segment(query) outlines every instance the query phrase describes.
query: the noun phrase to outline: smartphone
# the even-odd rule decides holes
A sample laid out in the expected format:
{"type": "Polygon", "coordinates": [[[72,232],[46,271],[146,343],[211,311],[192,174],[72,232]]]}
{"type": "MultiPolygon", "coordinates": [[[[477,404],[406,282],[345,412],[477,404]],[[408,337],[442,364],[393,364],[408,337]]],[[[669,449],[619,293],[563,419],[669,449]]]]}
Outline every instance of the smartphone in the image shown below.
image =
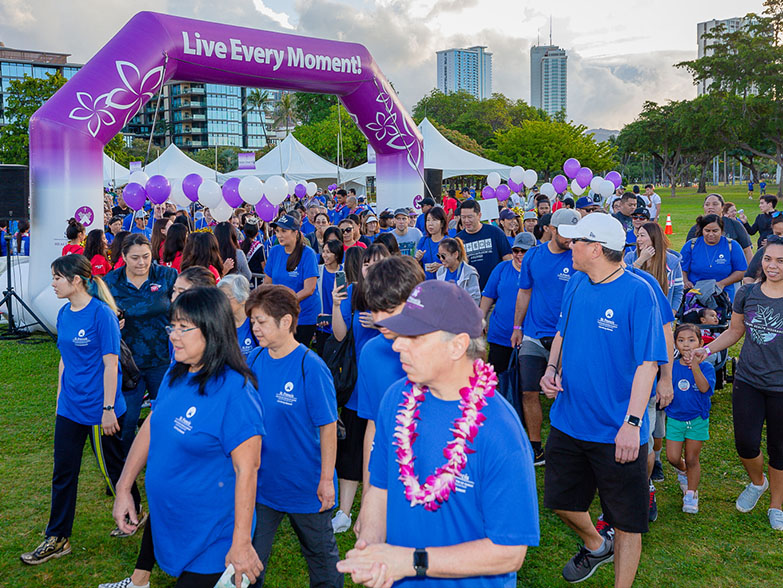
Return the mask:
{"type": "MultiPolygon", "coordinates": [[[[234,580],[235,572],[233,564],[229,564],[215,586],[215,588],[236,588],[234,580]]],[[[241,588],[246,588],[251,584],[249,579],[244,573],[242,576],[241,588]]]]}
{"type": "Polygon", "coordinates": [[[332,315],[330,314],[319,314],[317,317],[316,324],[320,325],[322,323],[327,323],[330,327],[332,323],[332,315]]]}
{"type": "Polygon", "coordinates": [[[346,285],[346,273],[342,270],[338,270],[340,271],[335,272],[335,281],[337,289],[345,289],[346,285]]]}

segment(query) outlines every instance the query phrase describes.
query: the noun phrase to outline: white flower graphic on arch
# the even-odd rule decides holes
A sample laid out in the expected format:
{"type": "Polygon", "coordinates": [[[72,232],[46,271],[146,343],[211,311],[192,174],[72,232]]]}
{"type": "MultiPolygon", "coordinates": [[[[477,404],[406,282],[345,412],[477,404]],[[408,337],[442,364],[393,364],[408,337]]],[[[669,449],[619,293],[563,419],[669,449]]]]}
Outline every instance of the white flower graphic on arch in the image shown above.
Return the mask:
{"type": "Polygon", "coordinates": [[[142,76],[137,66],[127,61],[116,61],[116,68],[124,87],[116,88],[111,91],[107,99],[108,105],[115,109],[122,110],[128,110],[123,126],[127,125],[144,104],[151,99],[163,81],[163,66],[155,67],[142,76]]]}
{"type": "Polygon", "coordinates": [[[116,120],[113,114],[107,109],[109,93],[101,95],[94,99],[88,92],[77,92],[76,96],[77,100],[81,106],[74,108],[69,114],[69,118],[76,120],[86,120],[89,133],[95,138],[100,130],[102,124],[111,125],[115,124],[116,120]]]}
{"type": "Polygon", "coordinates": [[[396,113],[391,113],[386,115],[382,112],[377,112],[375,122],[367,123],[367,128],[375,133],[376,140],[382,141],[387,135],[392,139],[399,134],[395,125],[397,116],[396,113]]]}

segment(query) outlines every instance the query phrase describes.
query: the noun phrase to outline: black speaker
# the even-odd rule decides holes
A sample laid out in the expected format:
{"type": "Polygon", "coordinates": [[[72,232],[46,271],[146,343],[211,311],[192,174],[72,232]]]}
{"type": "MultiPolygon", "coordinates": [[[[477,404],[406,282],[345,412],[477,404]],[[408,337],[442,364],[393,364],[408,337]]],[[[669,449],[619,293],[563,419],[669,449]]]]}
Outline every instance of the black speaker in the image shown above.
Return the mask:
{"type": "Polygon", "coordinates": [[[28,167],[23,165],[0,164],[0,220],[29,220],[29,174],[28,167]]]}
{"type": "Polygon", "coordinates": [[[425,192],[422,196],[426,197],[431,196],[436,202],[440,202],[442,192],[443,174],[443,170],[439,169],[425,168],[424,173],[425,184],[429,191],[425,187],[425,192]]]}

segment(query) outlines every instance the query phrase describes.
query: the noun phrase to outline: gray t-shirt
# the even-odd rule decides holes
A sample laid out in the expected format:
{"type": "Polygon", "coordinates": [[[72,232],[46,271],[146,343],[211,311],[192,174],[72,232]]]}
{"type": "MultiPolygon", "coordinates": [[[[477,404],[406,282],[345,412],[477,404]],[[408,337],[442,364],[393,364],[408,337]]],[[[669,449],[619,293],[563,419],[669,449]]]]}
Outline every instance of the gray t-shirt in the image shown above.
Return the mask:
{"type": "Polygon", "coordinates": [[[414,227],[408,227],[406,234],[401,236],[394,229],[392,232],[398,243],[402,255],[414,256],[417,244],[422,239],[422,234],[420,230],[414,227]]]}
{"type": "Polygon", "coordinates": [[[739,358],[736,377],[762,390],[783,394],[783,298],[770,298],[763,293],[760,283],[743,285],[736,294],[733,307],[734,312],[743,314],[746,334],[739,358]]]}
{"type": "MultiPolygon", "coordinates": [[[[727,237],[737,242],[743,250],[751,246],[751,240],[745,228],[741,222],[727,217],[722,217],[724,222],[724,229],[723,234],[727,237]]],[[[697,234],[698,225],[693,225],[689,231],[686,238],[688,240],[695,238],[697,234]]]]}

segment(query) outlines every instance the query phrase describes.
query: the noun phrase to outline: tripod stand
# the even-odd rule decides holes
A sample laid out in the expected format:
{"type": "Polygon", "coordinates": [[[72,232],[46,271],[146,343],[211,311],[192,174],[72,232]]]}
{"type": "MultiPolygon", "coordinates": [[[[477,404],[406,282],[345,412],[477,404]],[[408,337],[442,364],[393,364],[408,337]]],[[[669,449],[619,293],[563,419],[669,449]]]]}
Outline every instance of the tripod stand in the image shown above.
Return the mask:
{"type": "Polygon", "coordinates": [[[0,301],[0,306],[5,305],[8,311],[7,315],[8,321],[8,328],[6,334],[0,335],[0,339],[20,339],[29,336],[29,332],[25,331],[26,328],[35,324],[39,324],[52,339],[56,341],[56,337],[43,322],[22,299],[15,291],[12,282],[11,245],[12,238],[9,230],[4,236],[6,248],[6,270],[7,286],[3,293],[3,297],[0,301]],[[14,316],[12,303],[15,299],[35,321],[33,323],[17,326],[14,316]]]}

